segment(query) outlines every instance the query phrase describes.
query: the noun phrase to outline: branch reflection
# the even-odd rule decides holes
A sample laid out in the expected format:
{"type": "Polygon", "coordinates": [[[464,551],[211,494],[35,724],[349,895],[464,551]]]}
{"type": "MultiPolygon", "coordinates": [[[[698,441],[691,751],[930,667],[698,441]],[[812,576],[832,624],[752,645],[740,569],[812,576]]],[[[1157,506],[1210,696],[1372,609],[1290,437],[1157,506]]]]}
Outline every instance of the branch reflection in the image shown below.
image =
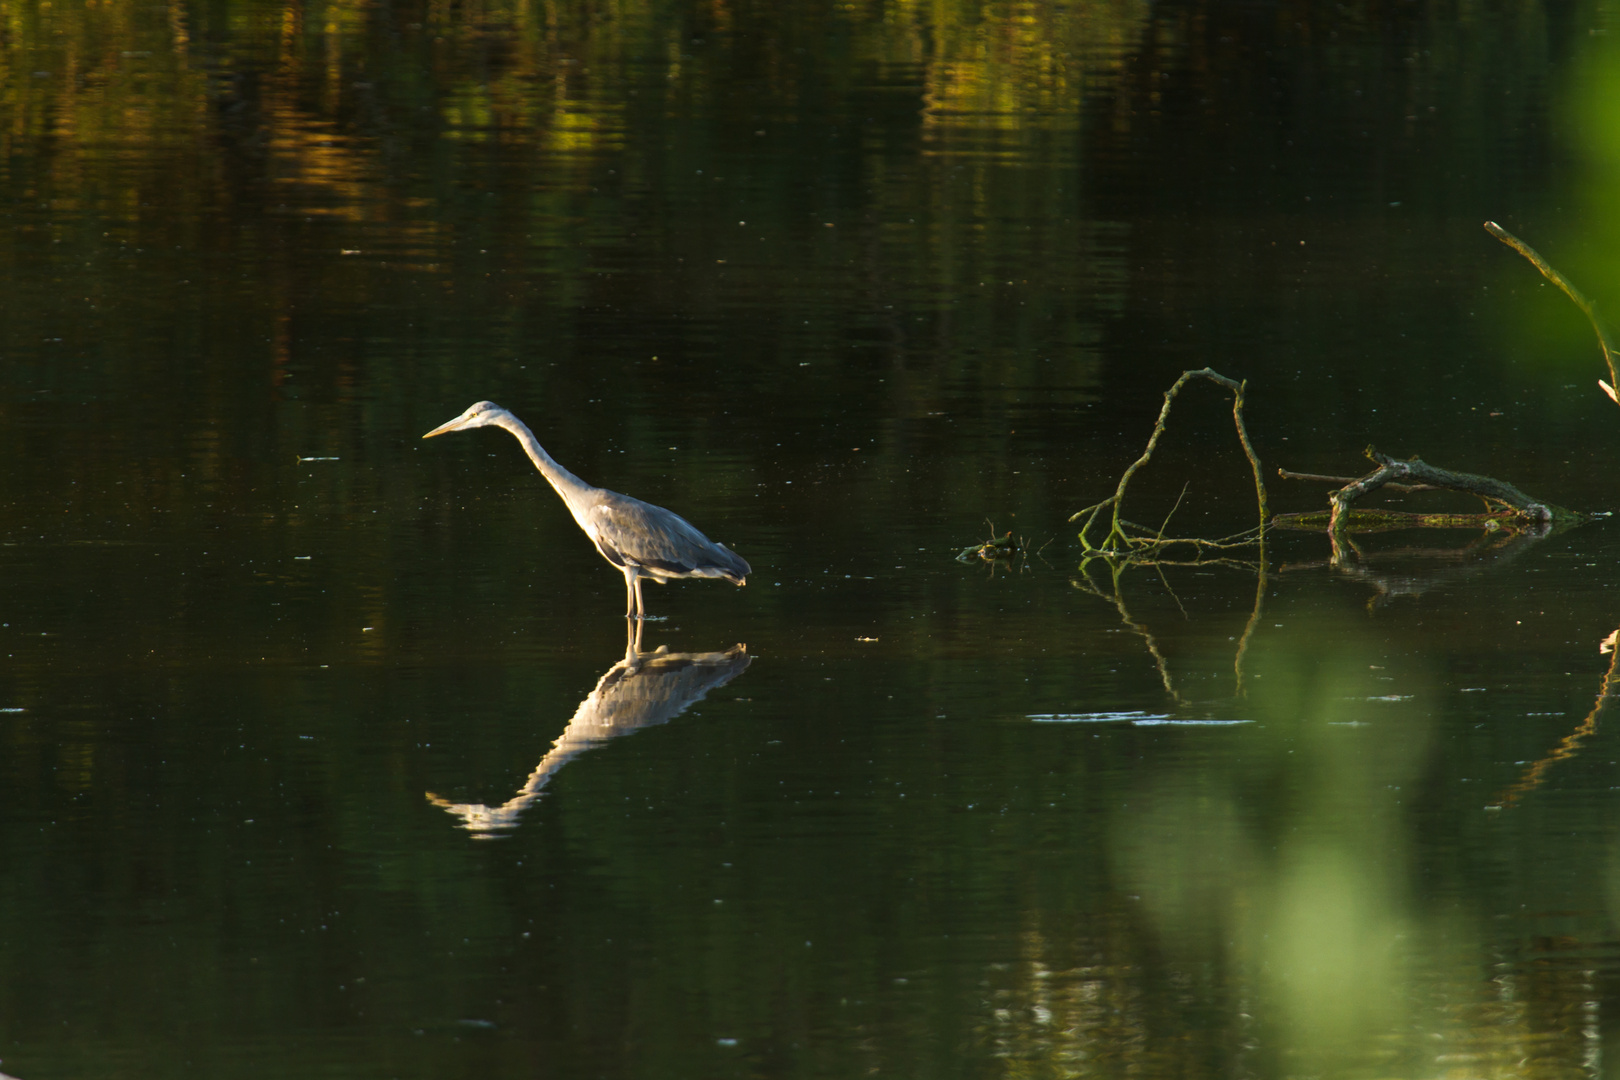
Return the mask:
{"type": "Polygon", "coordinates": [[[601,743],[675,718],[713,689],[724,685],[742,673],[753,660],[742,643],[720,652],[672,653],[665,645],[646,653],[641,648],[641,621],[627,620],[626,656],[607,671],[515,795],[495,808],[481,803],[454,803],[430,792],[426,796],[429,801],[461,819],[461,826],[479,839],[495,839],[516,826],[524,809],[538,799],[545,785],[569,760],[601,743]]]}
{"type": "Polygon", "coordinates": [[[1188,560],[1127,559],[1118,561],[1101,556],[1089,556],[1081,561],[1071,586],[1112,603],[1127,627],[1141,637],[1154,661],[1166,693],[1178,704],[1187,704],[1186,700],[1174,685],[1167,660],[1154,636],[1145,623],[1133,618],[1126,605],[1121,585],[1123,571],[1133,567],[1152,567],[1185,619],[1191,619],[1164,573],[1164,567],[1201,567],[1228,566],[1255,573],[1257,582],[1253,606],[1235,651],[1233,668],[1236,682],[1234,697],[1246,697],[1244,660],[1262,613],[1268,578],[1266,558],[1262,549],[1260,560],[1254,562],[1227,558],[1203,558],[1188,560]],[[1090,572],[1090,563],[1101,560],[1111,569],[1110,589],[1106,591],[1094,581],[1090,572]]]}
{"type": "Polygon", "coordinates": [[[1504,790],[1489,806],[1495,809],[1508,809],[1521,799],[1542,785],[1549,770],[1560,761],[1573,757],[1578,753],[1584,740],[1597,731],[1599,718],[1613,697],[1616,678],[1620,673],[1620,649],[1615,646],[1620,637],[1619,628],[1601,642],[1600,653],[1611,655],[1610,665],[1602,680],[1593,707],[1579,725],[1550,752],[1530,765],[1517,781],[1504,790]]]}
{"type": "Polygon", "coordinates": [[[1486,530],[1462,547],[1413,546],[1367,551],[1347,534],[1344,540],[1356,559],[1343,559],[1336,545],[1334,558],[1286,562],[1272,569],[1263,550],[1258,560],[1219,558],[1162,559],[1091,554],[1083,558],[1069,584],[1114,605],[1126,627],[1141,638],[1154,662],[1166,694],[1179,705],[1189,703],[1173,679],[1169,661],[1151,628],[1128,609],[1122,584],[1126,570],[1152,568],[1185,619],[1191,619],[1165,574],[1165,568],[1199,568],[1226,567],[1256,575],[1256,588],[1252,608],[1234,654],[1235,697],[1246,697],[1245,660],[1262,615],[1269,580],[1300,572],[1329,568],[1335,575],[1361,583],[1373,590],[1366,606],[1370,614],[1403,597],[1416,597],[1488,571],[1499,571],[1541,541],[1561,530],[1556,525],[1530,528],[1509,530],[1486,530]],[[1111,573],[1106,586],[1099,584],[1091,569],[1096,562],[1106,565],[1111,573]]]}
{"type": "Polygon", "coordinates": [[[1333,559],[1283,564],[1280,573],[1330,567],[1343,577],[1361,582],[1374,590],[1368,602],[1370,612],[1404,597],[1419,597],[1432,590],[1444,587],[1485,572],[1499,570],[1557,531],[1552,525],[1518,530],[1485,531],[1462,547],[1412,546],[1366,551],[1348,535],[1344,539],[1357,558],[1346,560],[1336,546],[1333,559]]]}

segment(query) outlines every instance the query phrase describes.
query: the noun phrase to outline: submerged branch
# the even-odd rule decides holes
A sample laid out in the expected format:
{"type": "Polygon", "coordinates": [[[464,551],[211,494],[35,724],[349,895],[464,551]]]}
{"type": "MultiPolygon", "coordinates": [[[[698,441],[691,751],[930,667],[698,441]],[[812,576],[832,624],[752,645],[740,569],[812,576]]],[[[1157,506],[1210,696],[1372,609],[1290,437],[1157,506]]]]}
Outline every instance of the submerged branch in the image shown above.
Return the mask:
{"type": "MultiPolygon", "coordinates": [[[[1483,529],[1487,531],[1520,529],[1524,524],[1516,511],[1501,511],[1475,514],[1457,513],[1427,513],[1379,509],[1365,510],[1351,509],[1344,512],[1340,528],[1347,533],[1361,534],[1400,531],[1412,529],[1483,529]]],[[[1331,526],[1332,511],[1315,511],[1277,514],[1272,519],[1272,529],[1323,532],[1331,526]]]]}

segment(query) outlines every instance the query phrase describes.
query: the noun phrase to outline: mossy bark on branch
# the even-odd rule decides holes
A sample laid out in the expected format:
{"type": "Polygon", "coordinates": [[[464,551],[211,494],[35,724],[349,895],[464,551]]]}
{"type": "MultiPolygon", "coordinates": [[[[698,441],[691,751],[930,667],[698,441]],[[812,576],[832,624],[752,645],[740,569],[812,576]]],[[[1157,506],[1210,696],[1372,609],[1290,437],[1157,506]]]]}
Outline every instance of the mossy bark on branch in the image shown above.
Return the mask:
{"type": "MultiPolygon", "coordinates": [[[[1349,509],[1343,512],[1341,527],[1345,532],[1360,534],[1399,531],[1413,529],[1485,529],[1518,528],[1524,523],[1516,511],[1499,511],[1492,513],[1428,513],[1380,509],[1349,509]]],[[[1271,528],[1318,532],[1328,531],[1332,520],[1332,510],[1276,514],[1272,519],[1271,528]]]]}

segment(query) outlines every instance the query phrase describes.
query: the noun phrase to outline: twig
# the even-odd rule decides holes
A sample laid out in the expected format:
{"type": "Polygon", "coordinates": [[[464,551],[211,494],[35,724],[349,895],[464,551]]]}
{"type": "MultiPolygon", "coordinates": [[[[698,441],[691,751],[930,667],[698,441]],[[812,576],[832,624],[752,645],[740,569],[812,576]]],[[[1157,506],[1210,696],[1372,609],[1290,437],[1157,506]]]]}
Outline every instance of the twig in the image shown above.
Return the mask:
{"type": "Polygon", "coordinates": [[[1484,229],[1492,236],[1515,250],[1529,261],[1550,281],[1561,289],[1576,305],[1588,319],[1599,340],[1610,375],[1610,381],[1599,380],[1600,387],[1616,404],[1620,404],[1616,389],[1620,384],[1620,373],[1617,369],[1617,349],[1593,303],[1539,254],[1521,240],[1494,222],[1486,221],[1484,229]]]}
{"type": "Polygon", "coordinates": [[[1156,538],[1157,541],[1162,543],[1164,530],[1183,500],[1190,486],[1190,480],[1184,486],[1175,503],[1167,514],[1158,531],[1156,538]]]}
{"type": "MultiPolygon", "coordinates": [[[[1342,486],[1355,482],[1357,478],[1304,473],[1298,473],[1280,468],[1276,471],[1281,479],[1330,483],[1342,486]]],[[[1390,483],[1385,485],[1393,491],[1410,492],[1433,490],[1441,490],[1431,485],[1422,484],[1412,485],[1390,483]]]]}
{"type": "MultiPolygon", "coordinates": [[[[1260,538],[1260,529],[1251,528],[1223,538],[1211,539],[1196,537],[1174,537],[1159,539],[1151,535],[1132,536],[1125,534],[1134,546],[1128,551],[1105,548],[1088,548],[1087,555],[1119,556],[1128,555],[1134,559],[1139,559],[1179,545],[1186,545],[1209,550],[1221,550],[1254,546],[1260,538]]],[[[1152,530],[1148,527],[1122,519],[1120,523],[1123,529],[1133,529],[1148,535],[1152,530]]]]}

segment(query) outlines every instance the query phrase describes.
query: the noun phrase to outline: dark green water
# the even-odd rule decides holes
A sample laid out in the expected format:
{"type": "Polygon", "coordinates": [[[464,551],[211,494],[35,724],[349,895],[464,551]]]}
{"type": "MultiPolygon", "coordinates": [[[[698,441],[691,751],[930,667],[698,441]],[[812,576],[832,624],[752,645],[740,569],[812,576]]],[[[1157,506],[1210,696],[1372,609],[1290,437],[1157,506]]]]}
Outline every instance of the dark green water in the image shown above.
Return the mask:
{"type": "MultiPolygon", "coordinates": [[[[1620,1059],[1620,750],[1606,724],[1620,537],[1608,523],[1496,548],[1463,534],[1382,537],[1335,570],[1322,537],[1277,536],[1262,588],[1249,564],[1125,571],[1082,561],[1068,515],[1112,492],[1180,371],[1207,365],[1249,382],[1248,422],[1268,469],[1359,474],[1364,445],[1498,477],[1582,511],[1612,508],[1620,425],[1595,339],[1573,306],[1479,227],[1494,218],[1539,247],[1611,311],[1620,310],[1620,62],[1611,3],[567,4],[0,2],[0,625],[0,1071],[24,1080],[52,1077],[1600,1077],[1620,1059]],[[516,411],[560,461],[590,481],[674,508],[753,563],[746,590],[704,581],[649,588],[644,647],[673,653],[625,664],[624,588],[505,433],[419,437],[483,397],[516,411]],[[1040,551],[1009,566],[955,561],[990,521],[1040,551]]],[[[1224,398],[1190,387],[1130,515],[1179,530],[1235,532],[1255,514],[1224,398]]],[[[1274,483],[1277,509],[1321,507],[1324,486],[1274,483]]]]}

